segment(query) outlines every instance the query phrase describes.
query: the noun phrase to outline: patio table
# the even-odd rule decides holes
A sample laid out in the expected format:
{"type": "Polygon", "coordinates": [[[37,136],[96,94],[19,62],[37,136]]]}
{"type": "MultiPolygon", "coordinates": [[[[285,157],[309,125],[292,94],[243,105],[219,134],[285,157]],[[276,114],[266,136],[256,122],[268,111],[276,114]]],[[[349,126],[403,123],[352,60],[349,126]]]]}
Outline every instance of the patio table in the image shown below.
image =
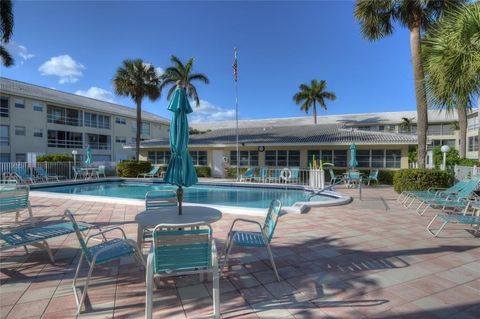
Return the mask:
{"type": "MultiPolygon", "coordinates": [[[[357,179],[350,179],[349,176],[349,172],[344,172],[343,175],[344,183],[346,184],[347,188],[350,188],[350,186],[353,186],[353,182],[352,184],[349,182],[353,181],[357,181],[357,179]]],[[[365,174],[363,173],[359,173],[360,179],[362,180],[365,176],[365,174]]]]}
{"type": "Polygon", "coordinates": [[[193,206],[182,206],[182,215],[178,215],[178,206],[166,206],[158,209],[143,211],[135,216],[135,220],[138,224],[137,238],[137,242],[140,246],[143,241],[143,227],[152,228],[160,224],[176,224],[178,225],[196,223],[202,223],[211,224],[221,219],[222,215],[221,211],[217,209],[209,207],[191,205],[193,206]]]}
{"type": "Polygon", "coordinates": [[[98,171],[98,168],[81,168],[81,171],[84,171],[86,174],[86,178],[93,178],[95,173],[98,171]]]}

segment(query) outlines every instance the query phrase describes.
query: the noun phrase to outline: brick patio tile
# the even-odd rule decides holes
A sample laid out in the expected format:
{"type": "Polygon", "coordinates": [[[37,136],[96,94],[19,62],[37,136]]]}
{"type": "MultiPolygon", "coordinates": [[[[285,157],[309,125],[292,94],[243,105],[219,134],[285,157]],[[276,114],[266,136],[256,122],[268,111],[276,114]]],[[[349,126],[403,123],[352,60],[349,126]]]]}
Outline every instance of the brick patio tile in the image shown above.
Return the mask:
{"type": "Polygon", "coordinates": [[[22,296],[18,302],[18,303],[22,303],[34,301],[44,299],[50,299],[54,295],[56,288],[56,286],[53,286],[49,287],[33,289],[30,287],[22,296]]]}
{"type": "Polygon", "coordinates": [[[430,312],[436,316],[440,318],[448,318],[460,310],[451,306],[435,296],[428,296],[421,299],[414,301],[413,304],[426,311],[430,312]]]}
{"type": "Polygon", "coordinates": [[[17,319],[30,317],[34,316],[35,317],[40,317],[43,313],[47,306],[50,300],[48,299],[39,300],[25,303],[18,303],[13,307],[8,316],[9,319],[17,319]]]}
{"type": "Polygon", "coordinates": [[[262,319],[288,319],[295,317],[288,311],[279,304],[275,303],[275,301],[265,301],[250,305],[254,309],[257,316],[262,319]]]}
{"type": "Polygon", "coordinates": [[[256,317],[253,310],[243,297],[241,296],[239,292],[235,291],[233,292],[221,293],[220,298],[220,310],[223,318],[242,318],[245,316],[252,316],[252,315],[256,317]]]}
{"type": "Polygon", "coordinates": [[[72,310],[76,311],[78,309],[77,308],[74,296],[73,295],[71,296],[67,296],[52,298],[49,303],[45,311],[45,316],[49,313],[65,311],[72,310]]]}
{"type": "MultiPolygon", "coordinates": [[[[17,292],[4,293],[0,293],[0,307],[11,305],[14,305],[22,296],[24,292],[22,291],[15,291],[17,292]]],[[[1,287],[0,290],[1,292],[1,287]]]]}
{"type": "Polygon", "coordinates": [[[274,273],[272,269],[270,269],[266,270],[257,272],[253,272],[252,274],[260,283],[265,285],[265,284],[273,282],[277,280],[274,273]]]}
{"type": "Polygon", "coordinates": [[[261,284],[252,275],[248,274],[241,274],[239,275],[234,275],[229,277],[230,280],[237,289],[242,289],[254,287],[258,286],[261,284]]]}
{"type": "Polygon", "coordinates": [[[196,298],[194,302],[185,303],[183,304],[183,308],[187,318],[191,318],[204,317],[211,316],[213,313],[213,307],[212,298],[208,297],[208,298],[197,299],[196,298]]]}
{"type": "Polygon", "coordinates": [[[274,297],[278,299],[283,296],[293,295],[294,294],[298,292],[295,287],[294,287],[287,282],[285,281],[278,282],[276,281],[265,285],[265,287],[274,297]]]}
{"type": "MultiPolygon", "coordinates": [[[[233,291],[237,290],[236,289],[232,283],[227,279],[223,278],[220,278],[219,284],[220,292],[221,294],[233,291]]],[[[213,283],[209,281],[205,283],[204,284],[209,294],[212,295],[213,291],[213,283]]]]}
{"type": "Polygon", "coordinates": [[[188,286],[178,288],[178,292],[180,297],[182,301],[182,303],[186,303],[191,302],[197,299],[201,299],[210,296],[206,288],[203,284],[198,284],[194,285],[188,286]]]}
{"type": "Polygon", "coordinates": [[[303,275],[303,273],[299,270],[296,268],[292,266],[288,266],[286,267],[282,267],[277,269],[278,272],[280,277],[286,279],[294,277],[303,275]]]}
{"type": "Polygon", "coordinates": [[[9,313],[12,308],[13,308],[14,304],[9,304],[11,305],[1,306],[0,307],[0,317],[1,319],[5,319],[9,313]]]}
{"type": "Polygon", "coordinates": [[[449,280],[436,275],[431,275],[425,277],[408,282],[407,286],[420,290],[424,292],[428,295],[433,294],[446,289],[451,288],[457,285],[456,283],[449,280]]]}
{"type": "Polygon", "coordinates": [[[480,279],[478,279],[465,283],[465,285],[477,290],[480,291],[480,279]]]}
{"type": "Polygon", "coordinates": [[[258,287],[254,287],[240,290],[240,293],[245,300],[250,304],[256,303],[264,301],[273,299],[273,297],[271,293],[264,288],[266,287],[260,286],[256,286],[258,287]]]}

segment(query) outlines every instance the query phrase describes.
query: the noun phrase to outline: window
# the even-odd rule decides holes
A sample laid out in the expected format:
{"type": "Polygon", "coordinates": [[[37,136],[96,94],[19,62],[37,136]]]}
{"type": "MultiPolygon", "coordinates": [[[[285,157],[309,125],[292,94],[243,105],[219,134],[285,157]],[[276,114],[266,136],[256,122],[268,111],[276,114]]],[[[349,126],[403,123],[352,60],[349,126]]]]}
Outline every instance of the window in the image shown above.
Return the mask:
{"type": "Polygon", "coordinates": [[[116,140],[116,143],[126,144],[126,137],[123,137],[117,136],[115,142],[116,140]]]}
{"type": "MultiPolygon", "coordinates": [[[[258,166],[258,151],[240,151],[240,166],[258,166]]],[[[236,166],[237,164],[237,152],[235,151],[231,151],[230,154],[230,165],[232,166],[236,166]]]]}
{"type": "Polygon", "coordinates": [[[0,125],[0,146],[9,146],[9,126],[5,125],[0,125]]]}
{"type": "Polygon", "coordinates": [[[333,151],[331,150],[322,150],[321,154],[321,158],[322,162],[324,162],[333,163],[333,151]]]}
{"type": "Polygon", "coordinates": [[[479,137],[478,135],[476,136],[472,136],[468,137],[468,150],[469,152],[473,152],[478,151],[479,147],[479,137]]]}
{"type": "Polygon", "coordinates": [[[15,161],[18,162],[26,162],[26,154],[24,153],[16,153],[15,157],[15,161]]]}
{"type": "Polygon", "coordinates": [[[100,162],[111,161],[111,155],[105,155],[97,154],[93,154],[92,156],[92,160],[95,162],[100,162]]]}
{"type": "Polygon", "coordinates": [[[48,130],[48,147],[69,148],[83,148],[83,143],[82,141],[83,137],[82,133],[71,132],[52,130],[48,130]]]}
{"type": "Polygon", "coordinates": [[[322,160],[322,162],[331,163],[336,167],[347,167],[347,150],[309,150],[307,154],[307,161],[309,166],[313,161],[314,157],[316,161],[322,160]]]}
{"type": "Polygon", "coordinates": [[[168,165],[169,161],[170,161],[171,153],[170,151],[149,151],[148,154],[148,161],[154,164],[161,164],[168,165]]]}
{"type": "MultiPolygon", "coordinates": [[[[150,123],[146,122],[142,122],[141,133],[141,135],[150,135],[150,123]]],[[[132,127],[132,133],[136,133],[136,124],[133,124],[132,127]]]]}
{"type": "Polygon", "coordinates": [[[57,124],[75,126],[82,126],[82,112],[78,110],[59,107],[48,105],[47,108],[47,122],[57,124]]]}
{"type": "Polygon", "coordinates": [[[115,123],[118,124],[126,125],[126,118],[122,117],[116,117],[115,119],[115,123]]]}
{"type": "Polygon", "coordinates": [[[207,152],[208,151],[190,151],[190,154],[192,158],[193,164],[197,166],[204,166],[208,165],[207,152]]]}
{"type": "Polygon", "coordinates": [[[357,150],[357,157],[358,167],[363,168],[370,167],[370,151],[368,150],[357,150]]]}
{"type": "Polygon", "coordinates": [[[438,124],[434,125],[428,125],[428,135],[442,135],[442,126],[441,124],[438,124]]]}
{"type": "Polygon", "coordinates": [[[89,112],[85,112],[84,115],[84,125],[87,127],[99,128],[104,129],[110,129],[110,116],[102,115],[94,113],[89,112]]]}
{"type": "Polygon", "coordinates": [[[386,167],[385,166],[384,159],[385,155],[385,151],[383,150],[371,150],[371,167],[378,168],[386,167]]]}
{"type": "Polygon", "coordinates": [[[111,148],[111,138],[109,135],[91,134],[86,134],[86,143],[88,146],[89,144],[92,149],[105,150],[110,150],[111,148]]]}
{"type": "Polygon", "coordinates": [[[43,137],[43,129],[39,128],[34,128],[33,132],[33,136],[36,137],[43,137]]]}
{"type": "Polygon", "coordinates": [[[265,156],[265,164],[268,166],[273,166],[277,167],[286,166],[300,166],[300,151],[294,150],[290,151],[282,150],[274,151],[266,151],[265,156]]]}
{"type": "Polygon", "coordinates": [[[399,150],[386,150],[386,154],[385,159],[386,163],[385,167],[388,168],[400,168],[401,166],[401,151],[399,150]]]}
{"type": "Polygon", "coordinates": [[[347,167],[347,150],[334,150],[334,158],[333,163],[335,167],[347,167]]]}
{"type": "Polygon", "coordinates": [[[1,98],[0,96],[0,117],[9,117],[9,98],[7,97],[2,96],[1,98]]]}
{"type": "Polygon", "coordinates": [[[451,124],[443,124],[442,127],[442,135],[453,135],[455,131],[455,124],[453,123],[449,123],[451,124]]]}
{"type": "Polygon", "coordinates": [[[25,136],[26,134],[26,127],[24,126],[15,126],[15,135],[20,136],[25,136]]]}
{"type": "Polygon", "coordinates": [[[15,104],[14,104],[16,108],[25,108],[25,100],[23,99],[15,99],[15,104]]]}
{"type": "Polygon", "coordinates": [[[39,102],[33,102],[33,109],[34,111],[43,112],[43,105],[39,102]]]}
{"type": "Polygon", "coordinates": [[[10,153],[0,153],[0,162],[10,162],[10,153]]]}
{"type": "Polygon", "coordinates": [[[468,130],[478,130],[479,123],[478,122],[478,116],[473,117],[467,119],[469,120],[467,121],[468,125],[468,130]]]}

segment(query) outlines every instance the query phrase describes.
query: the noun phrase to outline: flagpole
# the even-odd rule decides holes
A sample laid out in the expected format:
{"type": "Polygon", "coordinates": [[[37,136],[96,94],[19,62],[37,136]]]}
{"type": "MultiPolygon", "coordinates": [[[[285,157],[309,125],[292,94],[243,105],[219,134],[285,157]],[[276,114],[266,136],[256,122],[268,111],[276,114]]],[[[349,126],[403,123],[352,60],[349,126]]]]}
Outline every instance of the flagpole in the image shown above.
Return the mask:
{"type": "Polygon", "coordinates": [[[240,164],[239,143],[239,135],[238,114],[238,84],[237,79],[238,81],[237,68],[238,68],[237,61],[238,56],[237,55],[237,48],[234,48],[234,56],[235,60],[234,65],[234,75],[235,97],[235,105],[236,127],[236,163],[237,161],[236,170],[236,180],[239,181],[239,169],[240,164]]]}

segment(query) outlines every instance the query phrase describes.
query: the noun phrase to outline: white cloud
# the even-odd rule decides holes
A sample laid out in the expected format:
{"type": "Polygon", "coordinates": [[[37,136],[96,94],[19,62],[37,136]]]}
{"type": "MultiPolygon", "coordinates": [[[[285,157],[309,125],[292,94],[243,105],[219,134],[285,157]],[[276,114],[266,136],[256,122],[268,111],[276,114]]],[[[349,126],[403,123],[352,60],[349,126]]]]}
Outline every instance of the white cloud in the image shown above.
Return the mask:
{"type": "Polygon", "coordinates": [[[164,69],[160,67],[156,67],[155,69],[158,76],[160,76],[164,74],[164,69]]]}
{"type": "Polygon", "coordinates": [[[12,41],[8,43],[7,48],[11,53],[18,55],[21,59],[21,64],[22,64],[26,61],[36,56],[35,55],[35,54],[30,53],[27,48],[23,45],[17,44],[16,42],[12,41]]]}
{"type": "Polygon", "coordinates": [[[52,58],[41,65],[38,69],[42,75],[51,75],[58,76],[60,84],[77,82],[82,75],[83,75],[82,70],[84,70],[85,66],[77,62],[68,55],[60,55],[52,58]]]}
{"type": "Polygon", "coordinates": [[[113,93],[107,90],[101,88],[95,87],[91,87],[87,90],[79,90],[75,92],[75,94],[100,100],[101,100],[113,103],[115,102],[113,98],[113,93]]]}
{"type": "Polygon", "coordinates": [[[194,101],[190,101],[193,111],[190,115],[190,120],[192,123],[199,122],[210,122],[231,120],[235,119],[235,110],[231,109],[226,109],[216,106],[209,102],[204,100],[200,100],[199,106],[197,107],[194,101]]]}

